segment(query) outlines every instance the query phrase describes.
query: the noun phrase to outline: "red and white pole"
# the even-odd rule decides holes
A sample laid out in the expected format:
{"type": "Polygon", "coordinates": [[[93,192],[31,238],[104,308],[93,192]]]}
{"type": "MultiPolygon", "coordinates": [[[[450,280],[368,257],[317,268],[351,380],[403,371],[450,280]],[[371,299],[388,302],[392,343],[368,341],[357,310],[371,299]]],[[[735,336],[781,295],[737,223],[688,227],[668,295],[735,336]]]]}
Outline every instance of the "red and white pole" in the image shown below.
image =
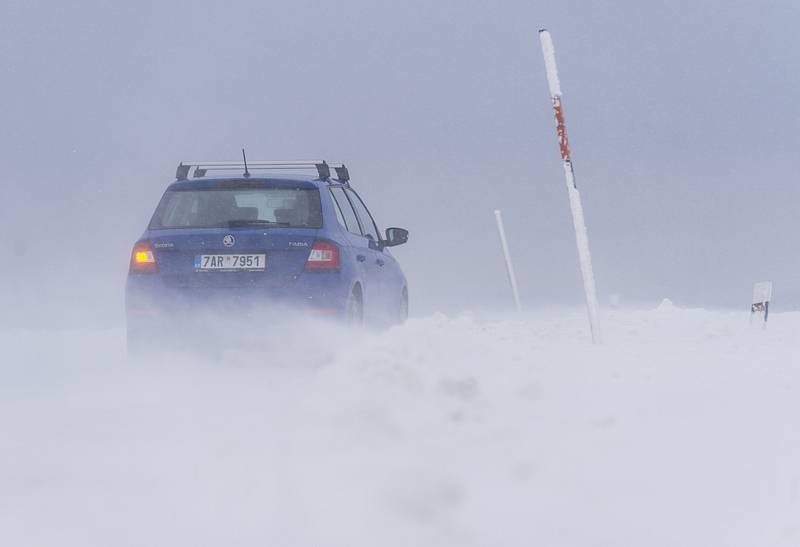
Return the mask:
{"type": "Polygon", "coordinates": [[[599,325],[599,305],[597,299],[595,282],[591,259],[587,232],[580,195],[576,185],[565,124],[562,103],[562,96],[555,58],[553,43],[549,31],[542,29],[539,34],[546,70],[548,83],[554,111],[560,151],[564,167],[566,183],[576,236],[576,240],[589,318],[592,339],[595,344],[600,343],[601,339],[599,325]]]}

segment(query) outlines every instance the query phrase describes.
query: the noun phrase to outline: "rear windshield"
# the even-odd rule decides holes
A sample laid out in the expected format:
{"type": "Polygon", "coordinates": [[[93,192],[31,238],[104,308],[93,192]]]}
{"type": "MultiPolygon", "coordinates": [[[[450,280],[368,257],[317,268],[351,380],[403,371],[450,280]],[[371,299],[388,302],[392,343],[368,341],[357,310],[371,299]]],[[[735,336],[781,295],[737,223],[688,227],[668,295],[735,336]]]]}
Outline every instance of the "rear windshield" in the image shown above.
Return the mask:
{"type": "Polygon", "coordinates": [[[276,188],[251,188],[238,188],[179,190],[167,191],[158,206],[149,226],[150,229],[220,227],[259,226],[274,226],[320,228],[322,224],[320,197],[318,189],[276,188]]]}

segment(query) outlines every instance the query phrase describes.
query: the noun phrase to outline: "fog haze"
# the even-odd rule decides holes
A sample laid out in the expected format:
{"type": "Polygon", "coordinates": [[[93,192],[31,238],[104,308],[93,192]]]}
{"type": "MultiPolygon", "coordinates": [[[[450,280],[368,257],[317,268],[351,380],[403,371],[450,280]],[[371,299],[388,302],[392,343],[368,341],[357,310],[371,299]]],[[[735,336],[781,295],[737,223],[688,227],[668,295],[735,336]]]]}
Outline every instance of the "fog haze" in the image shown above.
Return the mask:
{"type": "MultiPolygon", "coordinates": [[[[3,0],[0,7],[0,518],[2,545],[85,547],[123,545],[459,546],[795,546],[800,544],[800,436],[797,432],[800,307],[796,167],[800,78],[797,2],[365,1],[293,2],[30,2],[3,0]],[[410,242],[393,248],[409,280],[411,319],[387,329],[346,328],[308,313],[297,315],[237,298],[204,306],[211,313],[157,314],[133,293],[129,329],[125,329],[124,288],[131,251],[181,160],[237,160],[243,146],[251,159],[343,160],[380,226],[409,228],[410,242]],[[601,310],[602,345],[593,345],[585,312],[574,234],[537,30],[548,27],[555,42],[575,171],[586,217],[601,310]],[[502,209],[525,312],[513,311],[493,210],[502,209]],[[776,294],[767,309],[748,315],[754,281],[773,280],[776,294]]],[[[349,294],[345,317],[357,323],[367,290],[349,294]]],[[[338,258],[320,245],[317,259],[333,268],[338,258]]],[[[142,247],[142,269],[154,266],[142,247]]]]}
{"type": "Polygon", "coordinates": [[[601,305],[617,294],[622,305],[653,305],[666,296],[685,306],[746,308],[753,281],[772,279],[776,287],[776,306],[795,309],[800,303],[794,152],[798,146],[798,5],[793,2],[494,2],[236,2],[34,3],[7,0],[0,9],[0,155],[3,165],[0,236],[7,266],[0,271],[7,322],[30,322],[87,312],[99,321],[122,322],[122,291],[131,245],[138,238],[181,159],[236,159],[242,146],[257,159],[323,158],[345,162],[382,228],[395,225],[410,229],[412,242],[396,251],[409,279],[413,313],[475,309],[502,309],[511,307],[492,211],[502,208],[524,302],[529,307],[581,304],[580,276],[537,33],[542,26],[553,32],[578,185],[582,191],[601,305]]]}

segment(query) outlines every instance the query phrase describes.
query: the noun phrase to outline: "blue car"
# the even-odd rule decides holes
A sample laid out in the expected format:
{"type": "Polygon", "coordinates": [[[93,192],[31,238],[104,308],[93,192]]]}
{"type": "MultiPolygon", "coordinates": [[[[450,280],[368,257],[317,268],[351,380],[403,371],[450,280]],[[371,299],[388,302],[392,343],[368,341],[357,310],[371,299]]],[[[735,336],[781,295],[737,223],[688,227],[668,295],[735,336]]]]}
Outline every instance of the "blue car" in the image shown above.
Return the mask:
{"type": "Polygon", "coordinates": [[[144,234],[133,246],[126,288],[126,308],[129,349],[147,346],[151,337],[190,323],[195,317],[240,318],[256,312],[276,319],[287,310],[335,318],[351,324],[385,325],[404,321],[408,313],[408,287],[404,274],[388,248],[407,242],[408,232],[401,228],[388,228],[383,236],[361,197],[352,189],[347,168],[342,164],[330,164],[324,161],[302,162],[192,162],[179,164],[175,181],[166,189],[144,234]],[[314,175],[279,174],[279,172],[314,169],[314,175]],[[267,176],[255,176],[250,172],[265,171],[267,176]]]}

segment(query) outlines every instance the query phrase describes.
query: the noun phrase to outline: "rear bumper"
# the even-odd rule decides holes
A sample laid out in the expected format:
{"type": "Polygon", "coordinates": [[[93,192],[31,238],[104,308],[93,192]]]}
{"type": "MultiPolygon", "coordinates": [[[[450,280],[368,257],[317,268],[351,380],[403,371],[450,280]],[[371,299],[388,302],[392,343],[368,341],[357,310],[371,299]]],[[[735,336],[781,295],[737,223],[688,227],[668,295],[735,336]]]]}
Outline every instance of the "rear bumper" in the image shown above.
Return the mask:
{"type": "Polygon", "coordinates": [[[126,310],[129,326],[137,326],[161,324],[170,324],[177,320],[186,320],[208,318],[223,319],[227,318],[244,320],[264,316],[274,319],[278,316],[295,314],[338,317],[344,314],[350,290],[348,283],[337,272],[322,272],[299,275],[290,285],[278,287],[239,287],[201,288],[171,287],[164,284],[157,274],[130,274],[126,286],[126,310]]]}

